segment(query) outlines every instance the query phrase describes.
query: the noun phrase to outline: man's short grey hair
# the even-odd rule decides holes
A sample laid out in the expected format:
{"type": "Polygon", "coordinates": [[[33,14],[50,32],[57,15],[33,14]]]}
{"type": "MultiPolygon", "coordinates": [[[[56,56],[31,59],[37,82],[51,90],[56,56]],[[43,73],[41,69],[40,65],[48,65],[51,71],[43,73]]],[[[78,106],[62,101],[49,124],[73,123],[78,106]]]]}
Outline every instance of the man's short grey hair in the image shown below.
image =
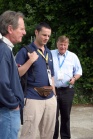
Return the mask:
{"type": "Polygon", "coordinates": [[[61,42],[65,42],[69,43],[69,38],[67,36],[63,35],[61,36],[59,36],[57,40],[57,42],[60,41],[61,42]]]}
{"type": "Polygon", "coordinates": [[[9,11],[6,11],[0,15],[0,32],[4,37],[7,33],[8,35],[8,26],[10,25],[14,28],[12,29],[17,29],[18,25],[18,21],[20,17],[24,19],[24,17],[23,13],[19,12],[12,11],[8,10],[9,11]]]}

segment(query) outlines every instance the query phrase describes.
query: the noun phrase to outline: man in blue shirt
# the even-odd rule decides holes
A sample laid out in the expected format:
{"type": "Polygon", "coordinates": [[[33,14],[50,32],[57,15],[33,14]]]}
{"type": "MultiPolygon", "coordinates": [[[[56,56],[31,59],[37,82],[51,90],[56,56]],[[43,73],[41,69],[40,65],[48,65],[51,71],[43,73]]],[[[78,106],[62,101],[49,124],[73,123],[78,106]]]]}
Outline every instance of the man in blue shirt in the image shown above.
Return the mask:
{"type": "Polygon", "coordinates": [[[23,139],[25,138],[30,139],[36,139],[37,135],[38,128],[39,128],[40,134],[40,139],[52,139],[53,137],[55,127],[56,115],[56,108],[57,104],[56,99],[54,93],[55,93],[54,82],[53,76],[54,76],[53,64],[52,55],[50,51],[46,46],[51,34],[51,29],[49,25],[45,23],[41,23],[36,26],[35,33],[36,38],[35,38],[34,42],[33,42],[27,46],[30,47],[32,51],[32,53],[26,52],[28,51],[24,48],[23,48],[17,53],[16,57],[16,61],[19,67],[18,69],[19,71],[19,75],[22,76],[27,72],[28,72],[27,85],[26,106],[25,104],[24,112],[23,117],[24,115],[24,123],[22,128],[21,137],[23,139]],[[45,86],[50,87],[52,86],[53,87],[53,91],[52,89],[47,96],[43,96],[44,91],[41,91],[41,94],[40,94],[38,89],[39,89],[45,86]]]}
{"type": "Polygon", "coordinates": [[[22,88],[20,82],[17,65],[16,64],[12,51],[14,44],[18,43],[22,41],[22,37],[26,34],[24,22],[24,17],[22,13],[13,11],[6,11],[0,15],[0,55],[0,139],[18,139],[18,132],[20,128],[20,108],[23,108],[24,104],[24,98],[22,88]]]}
{"type": "Polygon", "coordinates": [[[74,89],[73,87],[77,79],[78,80],[82,74],[82,70],[80,62],[77,56],[77,55],[72,52],[71,53],[68,49],[69,42],[69,38],[65,36],[60,36],[57,41],[57,47],[58,49],[50,51],[52,52],[54,68],[54,79],[56,91],[57,99],[57,109],[56,122],[55,131],[53,139],[58,139],[59,129],[59,110],[60,112],[60,119],[61,123],[60,128],[60,133],[61,139],[70,139],[70,115],[72,104],[73,99],[74,95],[74,89]]]}

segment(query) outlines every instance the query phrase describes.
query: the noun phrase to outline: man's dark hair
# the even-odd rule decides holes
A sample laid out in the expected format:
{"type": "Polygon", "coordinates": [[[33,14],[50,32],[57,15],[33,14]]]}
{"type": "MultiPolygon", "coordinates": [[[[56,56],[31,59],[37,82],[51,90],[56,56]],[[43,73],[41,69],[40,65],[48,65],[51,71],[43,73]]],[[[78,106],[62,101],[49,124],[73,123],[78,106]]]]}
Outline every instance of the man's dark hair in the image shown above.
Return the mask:
{"type": "Polygon", "coordinates": [[[43,27],[47,28],[51,30],[51,27],[46,23],[44,22],[39,23],[36,27],[35,30],[39,31],[37,32],[41,31],[43,27]]]}

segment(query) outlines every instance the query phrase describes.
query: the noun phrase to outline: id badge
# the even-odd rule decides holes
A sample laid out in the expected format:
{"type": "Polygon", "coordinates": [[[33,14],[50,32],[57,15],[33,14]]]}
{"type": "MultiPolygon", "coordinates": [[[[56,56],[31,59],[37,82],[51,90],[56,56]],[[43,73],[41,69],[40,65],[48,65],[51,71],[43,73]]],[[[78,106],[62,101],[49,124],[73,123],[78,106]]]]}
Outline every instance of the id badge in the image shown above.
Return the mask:
{"type": "Polygon", "coordinates": [[[47,69],[48,77],[50,85],[52,86],[52,82],[51,71],[50,69],[47,69]]]}
{"type": "Polygon", "coordinates": [[[62,70],[60,69],[57,74],[57,79],[59,80],[63,80],[64,76],[64,74],[62,70]]]}

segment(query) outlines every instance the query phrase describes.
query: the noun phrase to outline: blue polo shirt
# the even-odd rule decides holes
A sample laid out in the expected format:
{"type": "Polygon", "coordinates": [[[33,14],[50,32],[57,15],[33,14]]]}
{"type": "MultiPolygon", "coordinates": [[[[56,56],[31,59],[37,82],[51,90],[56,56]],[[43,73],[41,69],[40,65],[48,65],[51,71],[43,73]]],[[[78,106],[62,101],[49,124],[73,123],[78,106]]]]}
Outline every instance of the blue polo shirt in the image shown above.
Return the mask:
{"type": "MultiPolygon", "coordinates": [[[[37,50],[37,49],[36,45],[32,42],[33,43],[29,44],[29,48],[30,47],[32,51],[36,51],[39,56],[39,57],[31,66],[28,71],[28,76],[27,81],[28,85],[27,90],[27,98],[36,99],[42,100],[43,99],[48,99],[52,97],[53,96],[53,92],[51,92],[51,93],[48,97],[44,98],[39,95],[34,89],[34,87],[38,87],[49,86],[49,83],[47,71],[46,62],[44,58],[37,50]]],[[[24,47],[17,53],[16,58],[16,63],[22,65],[28,60],[27,51],[24,47]]],[[[44,56],[46,56],[47,52],[48,54],[48,64],[51,71],[51,76],[54,76],[53,63],[51,51],[45,46],[44,56]]]]}

